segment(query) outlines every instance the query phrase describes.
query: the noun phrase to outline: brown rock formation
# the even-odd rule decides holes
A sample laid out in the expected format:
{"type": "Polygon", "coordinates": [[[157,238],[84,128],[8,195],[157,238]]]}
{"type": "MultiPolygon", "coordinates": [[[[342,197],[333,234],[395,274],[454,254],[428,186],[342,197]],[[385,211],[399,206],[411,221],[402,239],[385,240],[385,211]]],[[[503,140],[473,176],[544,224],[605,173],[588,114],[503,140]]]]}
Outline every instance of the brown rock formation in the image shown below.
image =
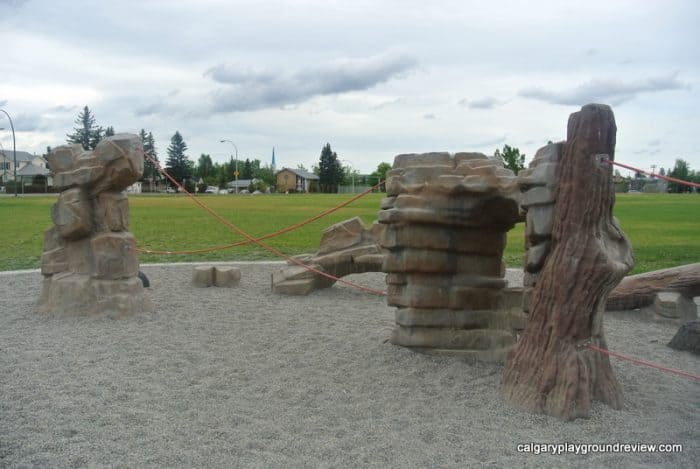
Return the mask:
{"type": "Polygon", "coordinates": [[[676,334],[668,344],[669,347],[678,350],[689,351],[697,355],[700,355],[700,320],[696,319],[688,322],[682,326],[676,334]]]}
{"type": "Polygon", "coordinates": [[[143,289],[133,235],[128,232],[128,202],[123,190],[143,174],[143,147],[137,135],[121,134],[104,139],[93,152],[83,151],[81,145],[67,145],[58,147],[49,154],[48,161],[53,172],[54,184],[63,189],[51,211],[54,226],[46,231],[41,269],[44,279],[38,305],[39,311],[73,314],[104,313],[115,317],[151,309],[143,289]]]}
{"type": "Polygon", "coordinates": [[[378,221],[387,226],[379,242],[387,250],[382,269],[387,275],[387,303],[397,307],[392,343],[427,351],[461,351],[463,355],[490,360],[502,359],[506,351],[515,341],[514,325],[521,321],[518,313],[513,314],[506,305],[513,301],[505,291],[504,268],[502,257],[507,232],[520,218],[518,206],[519,192],[514,175],[498,161],[479,153],[428,153],[396,156],[393,168],[387,175],[387,198],[383,200],[378,221]]]}
{"type": "MultiPolygon", "coordinates": [[[[385,226],[374,223],[370,228],[366,228],[358,216],[338,223],[324,230],[320,244],[319,250],[316,254],[299,256],[295,259],[317,270],[331,275],[340,278],[350,274],[381,271],[381,265],[385,255],[378,244],[378,239],[385,226]]],[[[272,288],[275,293],[291,295],[306,295],[317,289],[328,288],[335,284],[334,280],[307,269],[295,263],[289,262],[288,266],[273,273],[272,288]]]]}
{"type": "Polygon", "coordinates": [[[607,349],[603,331],[603,312],[607,296],[633,264],[631,249],[628,241],[612,214],[614,196],[611,165],[601,162],[601,154],[614,159],[616,127],[612,111],[607,105],[586,105],[568,119],[567,138],[559,164],[550,250],[532,292],[527,323],[521,338],[509,353],[502,381],[502,395],[516,406],[537,413],[544,413],[566,419],[589,416],[592,399],[598,399],[617,409],[622,405],[622,390],[613,374],[607,355],[580,347],[586,341],[607,349]]]}
{"type": "Polygon", "coordinates": [[[526,214],[525,243],[526,248],[523,305],[523,310],[528,313],[532,292],[540,272],[551,249],[551,240],[553,224],[555,196],[558,186],[558,181],[556,175],[563,144],[557,143],[548,145],[538,150],[528,169],[521,171],[518,176],[518,184],[523,194],[520,209],[526,214]]]}

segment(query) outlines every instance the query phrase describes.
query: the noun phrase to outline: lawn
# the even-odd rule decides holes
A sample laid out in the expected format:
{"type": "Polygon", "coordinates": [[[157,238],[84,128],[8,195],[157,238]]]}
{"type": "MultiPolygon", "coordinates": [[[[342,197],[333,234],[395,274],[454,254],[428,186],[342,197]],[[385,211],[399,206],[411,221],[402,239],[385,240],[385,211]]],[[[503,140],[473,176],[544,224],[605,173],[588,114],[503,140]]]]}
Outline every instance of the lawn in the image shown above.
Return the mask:
{"type": "MultiPolygon", "coordinates": [[[[618,194],[615,213],[632,242],[636,260],[635,273],[690,263],[700,262],[700,195],[666,194],[618,194]]],[[[229,244],[244,239],[197,206],[184,195],[165,195],[161,196],[129,196],[131,228],[141,248],[172,251],[200,249],[229,244]]],[[[199,196],[199,200],[251,235],[258,237],[299,222],[348,200],[349,195],[298,195],[246,196],[222,195],[199,196]]],[[[18,198],[0,197],[0,219],[4,220],[0,238],[0,270],[39,268],[44,232],[51,224],[49,211],[56,197],[27,196],[18,198]]],[[[346,207],[300,229],[265,242],[290,255],[313,252],[317,249],[322,229],[336,222],[359,215],[368,224],[376,218],[381,194],[370,194],[346,207]]],[[[216,260],[250,260],[273,259],[273,255],[253,244],[234,248],[206,253],[178,255],[140,254],[141,263],[216,260]]],[[[523,252],[523,225],[519,224],[511,231],[504,258],[509,267],[521,267],[523,252]]]]}

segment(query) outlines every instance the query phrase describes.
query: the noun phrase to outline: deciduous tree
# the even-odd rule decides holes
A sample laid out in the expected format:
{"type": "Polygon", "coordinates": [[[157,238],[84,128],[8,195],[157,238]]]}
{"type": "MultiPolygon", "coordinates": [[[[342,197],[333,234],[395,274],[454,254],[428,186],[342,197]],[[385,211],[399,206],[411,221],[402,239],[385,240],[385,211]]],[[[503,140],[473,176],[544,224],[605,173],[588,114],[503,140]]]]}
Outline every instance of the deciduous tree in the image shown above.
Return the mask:
{"type": "MultiPolygon", "coordinates": [[[[680,180],[689,181],[691,178],[691,172],[688,164],[685,160],[681,159],[676,159],[675,164],[673,170],[669,174],[669,176],[680,180]]],[[[676,183],[671,182],[668,187],[670,192],[678,193],[683,192],[690,192],[691,188],[688,186],[676,183]]]]}
{"type": "Polygon", "coordinates": [[[513,171],[517,175],[519,171],[525,168],[524,162],[525,160],[525,154],[521,155],[519,149],[516,147],[512,147],[506,144],[504,146],[502,151],[496,148],[494,155],[497,159],[500,159],[505,167],[513,171]]]}
{"type": "Polygon", "coordinates": [[[205,180],[205,181],[209,178],[214,176],[215,170],[214,165],[211,158],[209,154],[202,154],[199,158],[197,167],[196,172],[197,176],[205,180]]]}
{"type": "MultiPolygon", "coordinates": [[[[370,175],[370,184],[373,185],[386,180],[386,174],[392,167],[391,163],[383,162],[378,165],[376,170],[370,175]]],[[[381,191],[386,191],[385,184],[383,184],[380,188],[381,191]]]]}

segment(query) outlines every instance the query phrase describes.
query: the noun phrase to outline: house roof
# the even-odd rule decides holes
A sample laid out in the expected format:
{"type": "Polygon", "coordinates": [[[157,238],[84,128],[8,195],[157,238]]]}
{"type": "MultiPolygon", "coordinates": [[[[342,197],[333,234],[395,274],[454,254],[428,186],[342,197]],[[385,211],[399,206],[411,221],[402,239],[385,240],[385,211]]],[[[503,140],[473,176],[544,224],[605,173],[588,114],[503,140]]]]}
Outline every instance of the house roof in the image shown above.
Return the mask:
{"type": "Polygon", "coordinates": [[[317,175],[304,170],[288,168],[283,168],[283,169],[278,172],[278,173],[286,170],[291,172],[305,179],[313,180],[317,180],[320,178],[317,175]]]}
{"type": "MultiPolygon", "coordinates": [[[[16,150],[16,158],[17,162],[21,162],[30,161],[40,156],[35,155],[25,151],[16,150]]],[[[13,161],[13,150],[4,149],[0,151],[0,157],[4,157],[7,161],[13,161]]]]}
{"type": "Polygon", "coordinates": [[[239,180],[230,181],[225,185],[229,188],[233,188],[237,187],[241,188],[248,188],[249,185],[254,182],[258,180],[256,179],[237,179],[239,180]]]}
{"type": "Polygon", "coordinates": [[[48,175],[50,172],[50,170],[46,168],[32,164],[28,164],[16,171],[18,176],[27,176],[48,175]]]}

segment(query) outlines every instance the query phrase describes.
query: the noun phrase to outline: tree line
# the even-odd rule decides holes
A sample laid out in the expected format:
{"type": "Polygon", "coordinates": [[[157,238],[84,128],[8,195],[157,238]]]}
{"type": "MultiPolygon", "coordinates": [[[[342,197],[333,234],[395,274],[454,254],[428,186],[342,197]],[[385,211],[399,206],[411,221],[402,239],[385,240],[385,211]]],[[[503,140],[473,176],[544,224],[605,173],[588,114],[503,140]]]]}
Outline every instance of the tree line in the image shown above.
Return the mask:
{"type": "MultiPolygon", "coordinates": [[[[274,171],[269,165],[263,165],[259,159],[248,159],[236,163],[232,156],[230,161],[222,164],[214,163],[209,154],[202,154],[196,166],[187,154],[188,146],[180,132],[176,131],[170,139],[170,144],[166,151],[165,170],[179,183],[184,185],[188,191],[203,190],[208,186],[225,187],[226,183],[235,178],[234,172],[237,168],[239,172],[239,179],[257,180],[250,189],[264,190],[268,187],[274,185],[274,171]]],[[[114,128],[110,126],[105,128],[97,124],[97,120],[88,106],[84,106],[75,121],[75,126],[72,133],[66,135],[68,143],[80,144],[86,150],[93,150],[101,140],[115,134],[114,128]]],[[[172,182],[165,180],[151,160],[146,157],[144,164],[143,182],[156,183],[163,181],[169,186],[175,186],[172,182]]],[[[155,161],[159,162],[158,153],[155,143],[155,139],[152,132],[141,128],[139,135],[144,147],[144,152],[155,161]]]]}
{"type": "MultiPolygon", "coordinates": [[[[179,183],[184,185],[188,191],[203,191],[209,186],[224,188],[228,182],[236,179],[235,172],[238,171],[238,179],[252,181],[248,189],[264,191],[276,185],[274,169],[257,158],[234,161],[233,156],[225,163],[214,162],[209,154],[202,153],[195,164],[187,154],[188,146],[180,132],[176,131],[171,138],[166,152],[165,169],[179,183]]],[[[362,175],[350,167],[342,165],[336,152],[332,150],[330,142],[322,147],[318,165],[311,168],[319,178],[319,184],[312,187],[314,191],[329,192],[337,192],[339,185],[350,185],[352,180],[358,185],[373,185],[384,179],[391,165],[385,162],[380,163],[375,171],[368,175],[362,175]]],[[[73,132],[66,135],[68,143],[80,144],[86,150],[93,150],[102,139],[116,134],[112,126],[105,127],[98,125],[95,114],[85,105],[74,122],[73,132]]],[[[146,158],[144,162],[144,171],[142,182],[158,184],[164,182],[169,186],[174,186],[162,176],[150,159],[146,158]]],[[[139,133],[146,154],[155,161],[159,162],[158,154],[153,133],[142,128],[139,133]]],[[[301,164],[298,169],[305,169],[301,164]]]]}
{"type": "MultiPolygon", "coordinates": [[[[674,168],[667,171],[661,168],[660,173],[662,176],[665,171],[668,177],[674,178],[695,183],[700,184],[700,171],[695,171],[691,170],[688,162],[682,159],[677,159],[676,158],[674,168]]],[[[691,192],[693,189],[689,186],[673,182],[670,182],[668,186],[668,191],[674,193],[691,192]]]]}

